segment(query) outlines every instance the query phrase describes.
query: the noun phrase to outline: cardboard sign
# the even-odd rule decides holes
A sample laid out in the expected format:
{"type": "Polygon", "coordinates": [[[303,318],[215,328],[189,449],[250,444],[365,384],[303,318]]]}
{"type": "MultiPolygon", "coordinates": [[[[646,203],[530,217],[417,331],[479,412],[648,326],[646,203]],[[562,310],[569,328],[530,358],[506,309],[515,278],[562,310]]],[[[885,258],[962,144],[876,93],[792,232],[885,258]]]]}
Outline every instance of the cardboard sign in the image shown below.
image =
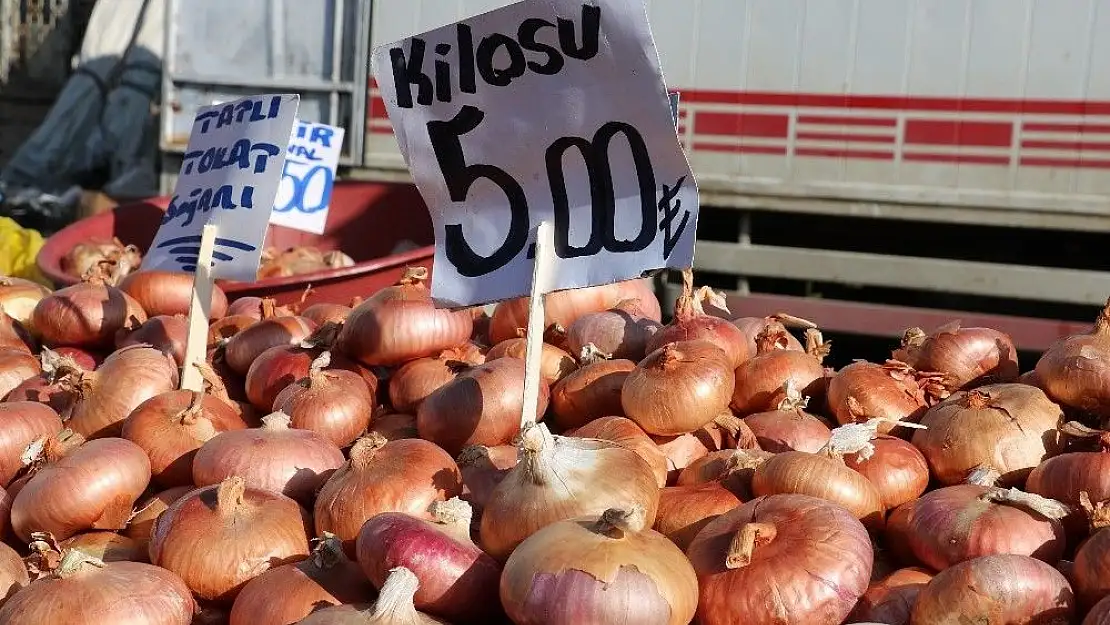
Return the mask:
{"type": "Polygon", "coordinates": [[[267,227],[283,169],[287,147],[299,104],[299,95],[260,95],[198,109],[173,195],[158,232],[142,264],[143,269],[195,272],[202,228],[208,223],[217,227],[212,269],[213,277],[252,282],[256,279],[267,227]]]}
{"type": "Polygon", "coordinates": [[[318,234],[324,233],[330,199],[345,133],[344,129],[323,124],[297,120],[287,150],[283,176],[280,183],[270,223],[318,234]]]}
{"type": "Polygon", "coordinates": [[[529,293],[535,228],[542,220],[553,223],[555,256],[552,290],[582,287],[638,277],[652,269],[691,267],[699,203],[695,181],[678,140],[643,0],[550,0],[543,2],[522,2],[375,50],[375,73],[405,160],[431,212],[437,242],[432,292],[442,306],[478,305],[529,293]]]}

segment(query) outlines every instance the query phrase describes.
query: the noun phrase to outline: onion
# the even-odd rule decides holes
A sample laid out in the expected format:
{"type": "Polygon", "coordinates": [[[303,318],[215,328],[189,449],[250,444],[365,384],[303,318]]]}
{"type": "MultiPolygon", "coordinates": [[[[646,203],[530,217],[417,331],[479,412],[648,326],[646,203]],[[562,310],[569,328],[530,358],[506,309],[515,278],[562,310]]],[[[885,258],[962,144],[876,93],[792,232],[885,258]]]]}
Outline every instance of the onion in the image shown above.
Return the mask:
{"type": "Polygon", "coordinates": [[[728,449],[709,453],[681,471],[676,482],[676,486],[692,486],[717,483],[740,498],[746,500],[754,498],[751,487],[755,469],[774,454],[760,450],[736,450],[728,449]]]}
{"type": "Polygon", "coordinates": [[[480,516],[492,493],[508,473],[518,462],[518,453],[516,448],[509,445],[489,447],[474,445],[463,449],[456,460],[460,470],[464,488],[462,499],[471,505],[474,513],[480,516]]]}
{"type": "Polygon", "coordinates": [[[755,413],[745,417],[743,421],[752,431],[760,448],[773,453],[788,451],[801,451],[815,453],[825,446],[832,432],[822,420],[805,411],[808,402],[793,386],[793,381],[788,380],[784,385],[784,397],[775,410],[755,413]]]}
{"type": "Polygon", "coordinates": [[[700,583],[700,597],[697,615],[701,625],[802,623],[817,625],[836,625],[841,623],[867,589],[872,567],[873,551],[866,529],[843,508],[819,499],[802,495],[775,495],[756,499],[722,515],[710,523],[695,538],[687,551],[700,583]]]}
{"type": "Polygon", "coordinates": [[[14,531],[25,542],[31,539],[31,532],[48,531],[61,540],[88,529],[118,530],[124,527],[129,519],[133,504],[146,488],[150,480],[150,463],[142,449],[129,441],[117,438],[105,438],[84,443],[58,460],[43,467],[20,489],[12,504],[11,520],[14,531]]]}
{"type": "Polygon", "coordinates": [[[315,324],[306,318],[294,316],[270,316],[242,330],[230,338],[224,347],[225,358],[229,367],[239,375],[246,375],[255,360],[268,350],[275,347],[297,345],[308,337],[316,328],[315,324]]]}
{"type": "Polygon", "coordinates": [[[629,373],[636,368],[636,363],[624,359],[608,360],[602,359],[585,364],[555,384],[551,392],[551,408],[557,424],[563,429],[578,428],[599,417],[624,414],[621,402],[621,391],[629,373]]]}
{"type": "Polygon", "coordinates": [[[615,359],[640,360],[646,355],[648,342],[663,327],[660,323],[645,314],[639,299],[621,301],[608,310],[584,314],[574,321],[566,330],[566,342],[568,351],[572,354],[579,354],[588,346],[615,359]]]}
{"type": "Polygon", "coordinates": [[[34,345],[34,340],[22,324],[10,317],[2,311],[0,311],[0,348],[16,350],[27,352],[33,351],[34,345]]]}
{"type": "Polygon", "coordinates": [[[193,485],[193,462],[196,452],[206,442],[221,432],[246,429],[247,425],[226,403],[212,396],[185,390],[176,390],[160,394],[140,404],[123,422],[122,437],[138,445],[150,458],[152,479],[163,487],[193,485]]]}
{"type": "Polygon", "coordinates": [[[389,441],[419,438],[415,415],[403,413],[386,413],[372,417],[372,423],[368,433],[375,433],[389,441]]]}
{"type": "Polygon", "coordinates": [[[944,484],[962,483],[975,468],[987,468],[1000,472],[1003,486],[1022,484],[1031,470],[1047,458],[1062,452],[1062,444],[1055,429],[1062,424],[1063,412],[1037,388],[1021,384],[998,384],[958,393],[930,409],[920,421],[928,428],[914,433],[913,442],[926,458],[936,479],[944,484]]]}
{"type": "Polygon", "coordinates": [[[285,625],[298,622],[314,611],[328,606],[360,602],[373,595],[374,590],[356,563],[346,557],[340,540],[325,535],[316,545],[308,559],[276,567],[253,579],[244,586],[234,601],[229,620],[229,625],[285,625]]]}
{"type": "Polygon", "coordinates": [[[367,430],[375,404],[375,398],[360,375],[346,370],[325,370],[330,363],[330,352],[324,352],[312,365],[308,376],[286,387],[274,400],[274,409],[290,416],[292,427],[315,432],[340,447],[347,447],[367,430]]]}
{"type": "Polygon", "coordinates": [[[888,542],[896,542],[907,547],[916,560],[936,570],[942,570],[957,563],[988,555],[1007,553],[1033,557],[1054,565],[1061,559],[1065,546],[1065,532],[1060,520],[1070,511],[1060,503],[1014,489],[1005,489],[965,484],[938,489],[900,507],[891,515],[887,530],[888,542]]]}
{"type": "Polygon", "coordinates": [[[334,303],[320,302],[309,306],[300,311],[300,316],[307,318],[320,326],[330,322],[337,323],[344,323],[352,311],[352,307],[334,303]]]}
{"type": "Polygon", "coordinates": [[[147,319],[147,315],[138,302],[103,279],[94,279],[57,290],[37,303],[32,316],[32,323],[45,344],[52,347],[65,345],[83,347],[101,348],[112,346],[117,332],[123,329],[129,330],[137,327],[147,319]]]}
{"type": "Polygon", "coordinates": [[[501,600],[510,618],[517,623],[650,623],[688,625],[697,609],[698,587],[696,575],[682,552],[662,535],[648,527],[642,507],[633,506],[628,509],[607,509],[603,513],[549,524],[525,540],[507,560],[500,587],[501,600]]]}
{"type": "MultiPolygon", "coordinates": [[[[774,330],[781,326],[785,329],[786,324],[808,329],[818,327],[812,322],[782,313],[767,317],[742,317],[734,319],[730,322],[741,330],[747,338],[747,344],[750,354],[754,355],[758,353],[757,338],[770,327],[774,330]]],[[[793,351],[805,352],[805,348],[802,344],[793,334],[786,332],[782,337],[784,343],[781,348],[793,351]]]]}
{"type": "Polygon", "coordinates": [[[104,531],[95,531],[76,535],[60,543],[61,550],[79,550],[85,554],[104,562],[118,562],[122,561],[141,562],[148,562],[148,555],[144,546],[132,539],[114,532],[104,531]]]}
{"type": "Polygon", "coordinates": [[[600,417],[566,435],[580,438],[595,439],[612,442],[619,446],[634,452],[650,467],[655,475],[659,488],[667,485],[668,469],[667,458],[651,439],[635,422],[623,417],[600,417]]]}
{"type": "Polygon", "coordinates": [[[878,423],[846,425],[833,431],[830,440],[822,451],[813,454],[795,451],[785,452],[772,456],[756,468],[752,480],[752,490],[758,496],[788,493],[803,494],[827,500],[843,506],[870,529],[879,529],[883,526],[885,509],[880,492],[867,478],[846,466],[843,455],[862,452],[867,456],[872,448],[870,442],[878,423]]]}
{"type": "Polygon", "coordinates": [[[139,501],[135,506],[135,511],[123,532],[123,535],[133,540],[148,555],[148,547],[153,526],[157,518],[176,501],[194,490],[194,486],[190,485],[170,488],[154,494],[139,501]]]}
{"type": "Polygon", "coordinates": [[[245,315],[231,315],[223,317],[212,322],[209,327],[207,342],[207,347],[210,349],[221,345],[234,336],[258,322],[255,318],[245,315]]]}
{"type": "MultiPolygon", "coordinates": [[[[500,358],[469,369],[431,394],[421,403],[417,413],[417,425],[421,437],[435,443],[451,454],[457,455],[464,447],[475,444],[490,445],[509,444],[519,432],[523,409],[523,392],[525,379],[525,362],[516,358],[500,358]]],[[[549,393],[546,385],[540,384],[537,415],[542,415],[547,407],[549,393]]]]}
{"type": "Polygon", "coordinates": [[[654,529],[663,534],[684,551],[700,530],[717,517],[737,507],[742,503],[740,498],[719,481],[711,481],[705,483],[667,487],[662,489],[654,529]]]}
{"type": "Polygon", "coordinates": [[[151,562],[180,576],[199,599],[231,602],[247,582],[272,568],[306,558],[310,554],[306,529],[309,523],[308,515],[291,499],[275,492],[247,487],[241,477],[231,477],[218,485],[197,489],[173,503],[154,523],[149,548],[151,562]]]}
{"type": "Polygon", "coordinates": [[[921,328],[911,328],[905,331],[900,349],[894,351],[893,358],[903,362],[920,371],[938,372],[944,374],[943,385],[950,391],[972,388],[986,384],[1014,382],[1019,373],[1016,349],[1010,337],[1004,333],[988,328],[961,328],[960,321],[954,321],[938,328],[928,336],[921,328]]]}
{"type": "Polygon", "coordinates": [[[7,348],[0,348],[0,398],[4,398],[26,381],[34,378],[41,373],[41,366],[39,360],[29,352],[23,350],[7,348]]]}
{"type": "Polygon", "coordinates": [[[1065,453],[1045,460],[1030,472],[1026,484],[1026,489],[1030,492],[1069,504],[1076,505],[1080,503],[1082,493],[1086,492],[1092,501],[1102,501],[1110,499],[1110,451],[1100,452],[1079,452],[1065,453]]]}
{"type": "Polygon", "coordinates": [[[0,606],[22,588],[29,584],[30,580],[26,566],[18,553],[6,544],[0,542],[0,606]]]}
{"type": "Polygon", "coordinates": [[[748,351],[746,335],[726,319],[706,314],[703,308],[703,302],[708,301],[716,307],[728,312],[724,296],[704,287],[694,293],[692,269],[685,269],[683,273],[683,286],[682,293],[676,302],[673,320],[653,335],[646,346],[646,352],[650,354],[670,343],[698,340],[705,340],[715,345],[725,353],[726,360],[733,371],[754,355],[748,351]]]}
{"type": "MultiPolygon", "coordinates": [[[[630,296],[635,297],[624,283],[614,283],[603,285],[557,291],[546,294],[544,298],[544,330],[554,325],[563,328],[569,328],[577,319],[585,314],[604,311],[630,296]]],[[[489,338],[491,345],[520,336],[519,332],[527,327],[529,298],[525,297],[501,302],[496,306],[490,323],[489,338]]],[[[652,319],[659,320],[658,316],[649,315],[652,319]]],[[[646,302],[642,301],[646,306],[650,306],[650,300],[646,302]]]]}
{"type": "Polygon", "coordinates": [[[674,437],[652,437],[657,445],[667,458],[668,466],[668,482],[674,482],[678,477],[680,472],[696,460],[706,455],[710,452],[725,448],[724,433],[719,429],[710,424],[693,432],[674,437]]]}
{"type": "Polygon", "coordinates": [[[758,339],[759,350],[756,355],[738,367],[735,372],[735,388],[731,403],[734,412],[742,416],[776,409],[783,398],[782,390],[788,382],[805,397],[823,397],[825,392],[825,369],[822,362],[829,352],[829,343],[825,342],[820,332],[815,329],[806,330],[807,350],[803,352],[787,349],[789,335],[781,324],[774,324],[766,329],[758,339]]]}
{"type": "Polygon", "coordinates": [[[917,448],[902,439],[885,435],[879,435],[871,441],[872,449],[869,457],[864,458],[862,453],[845,455],[845,464],[868,479],[880,493],[885,508],[891,510],[909,501],[916,499],[924,493],[929,483],[929,468],[925,458],[917,448]]]}
{"type": "Polygon", "coordinates": [[[138,268],[141,263],[141,255],[139,249],[133,245],[124,245],[116,236],[110,239],[95,237],[78,243],[60,259],[60,266],[63,271],[72,276],[81,277],[104,263],[126,264],[127,271],[138,268]]]}
{"type": "Polygon", "coordinates": [[[472,329],[472,314],[466,310],[436,309],[426,283],[428,272],[424,267],[408,268],[398,285],[382,289],[355,308],[349,316],[339,336],[339,347],[347,355],[369,365],[397,365],[417,358],[435,355],[446,349],[460,345],[469,339],[472,329]]]}
{"type": "MultiPolygon", "coordinates": [[[[540,377],[548,386],[553,385],[577,369],[577,361],[566,351],[545,342],[541,344],[540,369],[540,377]]],[[[491,348],[486,357],[487,363],[502,358],[513,358],[524,361],[526,357],[527,339],[522,337],[501,342],[491,348]]]]}
{"type": "Polygon", "coordinates": [[[520,461],[494,490],[482,514],[480,536],[485,552],[502,561],[525,539],[549,524],[575,517],[601,513],[616,505],[642,505],[646,511],[645,524],[654,524],[660,489],[653,471],[635,452],[600,440],[552,436],[544,424],[530,424],[521,432],[520,461]]]}
{"type": "Polygon", "coordinates": [[[1073,592],[1065,578],[1051,566],[1039,560],[1025,556],[1009,554],[999,554],[974,559],[953,566],[939,573],[919,592],[912,614],[912,623],[1042,623],[1046,625],[1058,623],[1071,623],[1075,610],[1073,592]]]}
{"type": "Polygon", "coordinates": [[[485,362],[485,357],[477,354],[470,357],[458,348],[451,348],[434,357],[420,358],[407,363],[394,372],[389,381],[389,397],[394,409],[403,412],[415,412],[423,401],[433,392],[454,379],[469,367],[485,362]]]}
{"type": "Polygon", "coordinates": [[[1085,618],[1082,622],[1082,625],[1110,625],[1110,598],[1105,598],[1097,603],[1087,614],[1085,618]]]}
{"type": "Polygon", "coordinates": [[[669,343],[649,354],[628,376],[622,389],[621,399],[625,415],[650,434],[662,436],[678,435],[696,430],[710,422],[728,408],[734,385],[733,368],[721,350],[714,343],[702,340],[669,343]]]}
{"type": "Polygon", "coordinates": [[[51,437],[61,432],[63,425],[57,413],[47,405],[29,401],[9,401],[0,404],[0,486],[7,486],[23,468],[22,456],[29,445],[37,440],[51,437]]]}
{"type": "Polygon", "coordinates": [[[876,419],[885,419],[878,433],[886,434],[899,425],[893,422],[902,421],[917,422],[930,405],[926,387],[935,381],[927,374],[921,374],[903,363],[891,360],[882,365],[862,361],[856,361],[837,372],[828,382],[827,399],[830,413],[842,424],[855,423],[876,419]]]}
{"type": "Polygon", "coordinates": [[[179,367],[184,361],[188,330],[188,321],[186,317],[181,315],[152,317],[133,330],[122,330],[116,334],[116,348],[122,348],[134,345],[148,345],[172,357],[179,367]]]}
{"type": "Polygon", "coordinates": [[[372,606],[360,605],[343,605],[324,608],[314,612],[296,625],[446,625],[446,622],[417,611],[414,605],[414,596],[419,588],[419,581],[415,574],[402,566],[391,571],[376,601],[372,606]]]}
{"type": "Polygon", "coordinates": [[[248,487],[281,493],[299,502],[310,504],[317,490],[344,462],[343,454],[334,443],[313,431],[289,428],[289,416],[279,412],[263,418],[263,428],[230,430],[219,433],[212,437],[197,450],[192,465],[193,482],[199,486],[216,485],[233,476],[243,477],[248,487]]]}
{"type": "Polygon", "coordinates": [[[97,371],[80,374],[78,389],[78,398],[69,412],[67,426],[87,438],[119,436],[123,422],[135,408],[152,397],[174,389],[178,383],[178,369],[172,358],[152,348],[143,346],[133,346],[118,350],[106,359],[97,371]]]}
{"type": "Polygon", "coordinates": [[[422,439],[407,439],[389,442],[377,435],[371,434],[358,440],[350,451],[350,460],[334,473],[319,492],[315,505],[315,524],[317,533],[330,532],[344,540],[349,549],[353,546],[359,531],[365,521],[377,514],[385,512],[401,512],[428,519],[428,508],[434,501],[441,501],[461,495],[462,485],[458,467],[449,455],[436,445],[422,439]]]}
{"type": "Polygon", "coordinates": [[[1110,532],[1106,531],[1110,524],[1110,502],[1104,501],[1093,503],[1085,491],[1081,496],[1080,503],[1088,518],[1092,535],[1078,547],[1070,576],[1082,608],[1091,608],[1104,597],[1110,596],[1110,583],[1107,570],[1110,562],[1110,532]]]}
{"type": "MultiPolygon", "coordinates": [[[[194,276],[188,273],[154,270],[145,270],[125,276],[118,287],[136,300],[150,316],[172,316],[177,315],[188,316],[193,296],[194,276]]],[[[228,301],[226,294],[218,285],[212,285],[209,320],[219,319],[227,313],[228,301]]]]}
{"type": "Polygon", "coordinates": [[[122,561],[106,563],[89,556],[78,550],[67,551],[57,568],[51,575],[35,581],[11,598],[0,610],[0,623],[7,625],[83,625],[87,623],[162,625],[190,625],[196,606],[189,590],[179,577],[169,571],[143,563],[122,561]]]}
{"type": "Polygon", "coordinates": [[[910,625],[911,612],[918,594],[933,577],[932,573],[920,568],[904,568],[896,571],[872,583],[851,613],[848,618],[849,622],[869,621],[891,625],[910,625]]]}
{"type": "Polygon", "coordinates": [[[68,346],[64,346],[51,350],[43,349],[43,356],[48,351],[52,351],[58,355],[69,358],[76,364],[78,368],[88,371],[93,371],[101,365],[107,354],[96,352],[92,352],[80,348],[68,346]]]}
{"type": "Polygon", "coordinates": [[[15,277],[0,276],[0,312],[26,327],[31,326],[33,310],[39,301],[51,293],[50,289],[33,281],[15,277]]]}
{"type": "Polygon", "coordinates": [[[324,353],[328,354],[326,360],[321,360],[318,369],[344,369],[359,375],[372,395],[376,395],[378,382],[373,374],[356,363],[333,351],[327,351],[338,326],[324,326],[310,337],[296,345],[280,345],[266,350],[255,359],[248,370],[244,382],[247,398],[258,410],[269,411],[275,408],[274,404],[278,394],[290,385],[310,375],[314,361],[322,357],[324,353]]]}
{"type": "Polygon", "coordinates": [[[421,582],[413,598],[414,606],[421,611],[459,622],[489,622],[497,617],[501,610],[497,593],[501,572],[501,566],[470,539],[471,507],[457,498],[445,502],[436,502],[431,505],[432,522],[395,512],[379,514],[368,520],[361,529],[357,541],[358,561],[363,571],[375,586],[382,587],[395,567],[404,567],[412,571],[421,582]]]}
{"type": "Polygon", "coordinates": [[[1107,369],[1110,355],[1110,299],[1100,313],[1090,334],[1069,336],[1058,341],[1046,350],[1036,365],[1035,370],[1039,385],[1052,400],[1062,405],[1105,418],[1110,416],[1110,373],[1107,369]]]}
{"type": "Polygon", "coordinates": [[[229,304],[226,316],[241,315],[248,316],[258,320],[280,316],[295,316],[290,306],[278,306],[273,298],[264,298],[253,296],[245,296],[237,299],[229,304]]]}

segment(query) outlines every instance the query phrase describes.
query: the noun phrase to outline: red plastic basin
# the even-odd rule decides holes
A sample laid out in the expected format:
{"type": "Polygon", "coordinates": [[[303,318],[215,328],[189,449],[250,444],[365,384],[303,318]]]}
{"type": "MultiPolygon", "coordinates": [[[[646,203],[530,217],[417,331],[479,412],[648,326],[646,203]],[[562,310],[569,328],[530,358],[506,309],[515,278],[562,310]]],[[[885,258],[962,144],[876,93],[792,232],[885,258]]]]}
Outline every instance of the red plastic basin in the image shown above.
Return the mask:
{"type": "MultiPolygon", "coordinates": [[[[347,181],[335,183],[325,234],[317,235],[273,225],[269,227],[266,245],[280,249],[298,245],[311,245],[325,251],[339,249],[356,261],[356,266],[283,278],[275,278],[249,283],[222,280],[217,282],[231,299],[246,296],[274,297],[280,305],[299,301],[308,285],[313,289],[305,303],[329,302],[348,304],[355,295],[364,297],[396,282],[408,266],[432,267],[434,235],[427,209],[414,185],[347,181]],[[391,254],[397,244],[407,240],[420,247],[403,253],[391,254]]],[[[59,288],[79,281],[61,270],[60,259],[78,243],[96,237],[104,238],[117,237],[125,243],[137,245],[144,253],[153,239],[169,201],[167,196],[119,206],[114,210],[79,221],[57,232],[46,241],[37,258],[39,270],[59,288]]]]}

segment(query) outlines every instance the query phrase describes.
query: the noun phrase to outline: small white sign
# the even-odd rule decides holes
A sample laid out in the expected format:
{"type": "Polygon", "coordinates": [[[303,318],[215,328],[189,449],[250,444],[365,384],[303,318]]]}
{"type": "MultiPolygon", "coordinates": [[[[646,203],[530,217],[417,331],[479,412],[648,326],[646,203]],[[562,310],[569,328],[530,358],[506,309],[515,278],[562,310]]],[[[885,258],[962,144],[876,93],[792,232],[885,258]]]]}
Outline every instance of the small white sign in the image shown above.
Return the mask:
{"type": "Polygon", "coordinates": [[[278,191],[270,221],[271,223],[321,235],[325,229],[331,195],[345,132],[343,128],[334,127],[329,125],[297,120],[287,150],[283,176],[278,191]]]}
{"type": "Polygon", "coordinates": [[[299,95],[278,94],[248,97],[198,109],[173,195],[156,237],[143,261],[143,269],[195,272],[202,228],[206,223],[217,226],[212,277],[250,282],[256,281],[266,230],[282,173],[286,152],[299,104],[299,95]]]}
{"type": "Polygon", "coordinates": [[[643,0],[549,0],[542,2],[522,2],[374,50],[374,62],[379,85],[402,152],[431,213],[437,242],[431,293],[442,306],[480,305],[529,293],[535,228],[543,220],[554,225],[553,290],[584,287],[637,277],[653,269],[691,267],[699,205],[696,184],[678,140],[643,0]]]}

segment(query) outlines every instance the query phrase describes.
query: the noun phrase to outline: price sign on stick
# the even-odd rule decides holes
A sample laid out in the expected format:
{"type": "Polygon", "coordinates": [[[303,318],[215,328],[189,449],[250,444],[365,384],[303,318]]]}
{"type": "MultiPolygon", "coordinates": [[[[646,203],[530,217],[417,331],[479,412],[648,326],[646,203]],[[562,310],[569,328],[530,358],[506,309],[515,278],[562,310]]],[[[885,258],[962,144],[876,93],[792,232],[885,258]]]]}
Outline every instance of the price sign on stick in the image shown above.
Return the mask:
{"type": "Polygon", "coordinates": [[[216,277],[253,282],[256,278],[266,232],[278,187],[299,101],[298,95],[262,95],[201,108],[196,115],[173,196],[154,240],[143,262],[143,268],[195,273],[189,317],[189,327],[181,384],[182,389],[202,390],[202,382],[196,365],[204,356],[213,285],[216,277]]]}
{"type": "Polygon", "coordinates": [[[274,204],[274,211],[270,219],[271,223],[317,234],[323,234],[326,224],[329,204],[345,132],[343,128],[297,120],[286,153],[283,174],[274,204]]]}
{"type": "Polygon", "coordinates": [[[677,138],[643,0],[550,0],[543,2],[523,2],[376,49],[374,57],[376,75],[404,157],[431,212],[437,241],[432,293],[441,304],[456,306],[476,305],[529,294],[533,269],[537,225],[551,223],[553,244],[550,290],[583,287],[638,277],[653,269],[691,267],[698,210],[697,187],[677,138]]]}

